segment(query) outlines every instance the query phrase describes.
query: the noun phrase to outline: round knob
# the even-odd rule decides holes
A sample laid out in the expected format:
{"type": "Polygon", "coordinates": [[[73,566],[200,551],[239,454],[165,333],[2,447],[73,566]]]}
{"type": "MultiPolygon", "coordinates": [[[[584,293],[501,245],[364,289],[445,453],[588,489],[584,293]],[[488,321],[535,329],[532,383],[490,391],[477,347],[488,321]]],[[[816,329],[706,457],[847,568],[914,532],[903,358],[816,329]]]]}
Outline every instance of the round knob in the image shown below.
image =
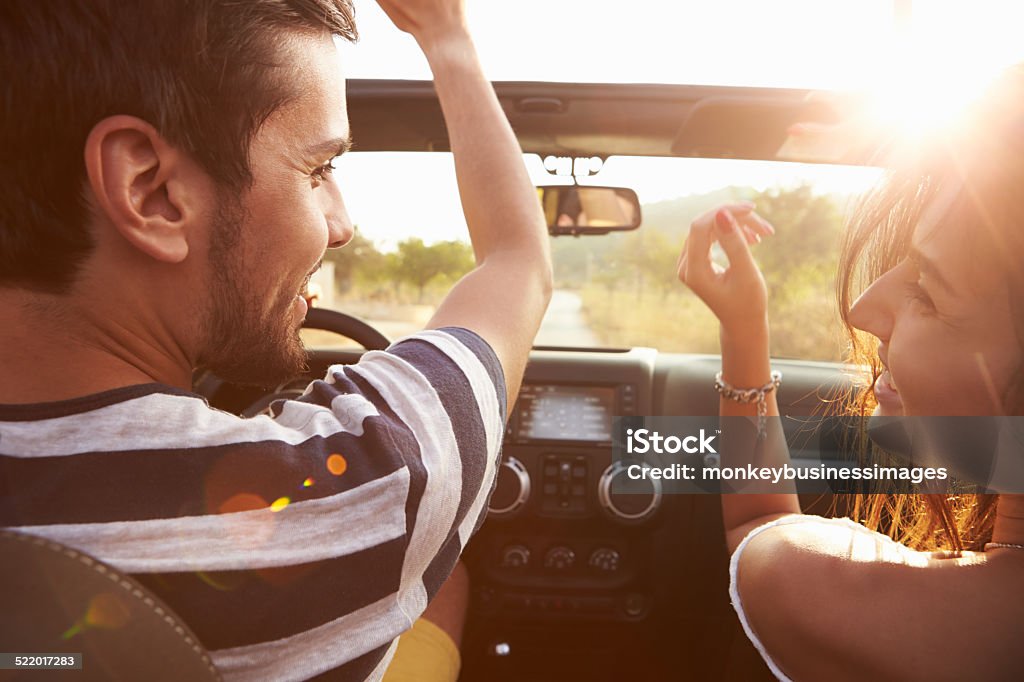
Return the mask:
{"type": "Polygon", "coordinates": [[[604,573],[613,573],[618,570],[621,560],[621,556],[616,550],[609,548],[598,548],[591,553],[588,564],[591,568],[604,573]]]}
{"type": "Polygon", "coordinates": [[[622,605],[624,613],[631,618],[637,618],[643,615],[647,608],[647,601],[643,594],[632,593],[627,595],[622,605]]]}
{"type": "Polygon", "coordinates": [[[528,564],[530,556],[530,552],[528,548],[522,545],[513,545],[503,548],[501,555],[501,566],[507,568],[521,568],[528,564]]]}
{"type": "Polygon", "coordinates": [[[556,546],[548,550],[545,556],[545,568],[561,571],[567,570],[572,567],[575,561],[575,554],[570,548],[563,546],[556,546]]]}
{"type": "Polygon", "coordinates": [[[526,468],[520,461],[513,457],[507,457],[498,468],[496,486],[488,505],[489,514],[494,517],[508,517],[519,511],[525,504],[529,497],[531,487],[529,474],[526,468]]]}
{"type": "Polygon", "coordinates": [[[628,466],[622,462],[614,462],[603,472],[598,485],[598,496],[601,507],[609,517],[624,523],[639,523],[651,518],[660,506],[662,498],[662,489],[660,480],[645,478],[634,480],[627,476],[628,466]],[[619,491],[613,493],[613,485],[616,481],[619,491]]]}

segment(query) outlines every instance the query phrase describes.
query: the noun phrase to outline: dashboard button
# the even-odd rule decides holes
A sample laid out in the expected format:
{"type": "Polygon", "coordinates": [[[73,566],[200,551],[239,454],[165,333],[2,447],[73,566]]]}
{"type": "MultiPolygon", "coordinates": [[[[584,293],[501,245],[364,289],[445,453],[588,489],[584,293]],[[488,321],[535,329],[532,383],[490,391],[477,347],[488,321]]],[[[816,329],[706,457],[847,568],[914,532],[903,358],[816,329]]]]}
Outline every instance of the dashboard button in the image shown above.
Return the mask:
{"type": "Polygon", "coordinates": [[[558,571],[563,571],[571,569],[575,562],[575,554],[570,548],[563,546],[556,546],[549,549],[545,555],[545,560],[544,564],[546,568],[558,571]]]}
{"type": "Polygon", "coordinates": [[[641,616],[646,611],[647,605],[647,601],[643,594],[632,593],[627,595],[622,605],[624,611],[627,616],[635,618],[641,616]]]}
{"type": "Polygon", "coordinates": [[[501,555],[501,566],[507,568],[522,568],[528,565],[530,557],[530,552],[528,548],[523,545],[509,545],[503,549],[501,555]]]}
{"type": "Polygon", "coordinates": [[[501,464],[498,470],[496,486],[488,505],[488,511],[491,516],[500,518],[510,516],[521,510],[529,498],[531,489],[531,483],[529,474],[525,466],[515,457],[508,457],[501,464]]]}
{"type": "Polygon", "coordinates": [[[571,464],[568,462],[562,461],[559,466],[559,479],[563,481],[568,481],[571,475],[571,464]]]}
{"type": "Polygon", "coordinates": [[[621,555],[614,549],[604,547],[596,549],[592,552],[588,561],[588,566],[597,571],[603,573],[613,573],[618,571],[621,561],[621,555]]]}
{"type": "Polygon", "coordinates": [[[636,481],[628,480],[627,475],[627,467],[621,460],[613,463],[603,472],[598,485],[598,498],[602,508],[608,516],[622,523],[641,523],[651,518],[659,509],[662,499],[661,480],[646,478],[636,481]]]}

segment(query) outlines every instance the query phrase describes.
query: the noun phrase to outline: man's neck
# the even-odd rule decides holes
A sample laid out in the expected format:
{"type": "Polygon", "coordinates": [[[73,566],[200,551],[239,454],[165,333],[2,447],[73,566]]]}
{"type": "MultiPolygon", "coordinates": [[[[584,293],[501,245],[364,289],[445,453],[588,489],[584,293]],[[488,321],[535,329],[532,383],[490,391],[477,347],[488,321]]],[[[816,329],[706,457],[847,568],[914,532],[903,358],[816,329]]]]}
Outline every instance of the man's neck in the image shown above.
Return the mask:
{"type": "Polygon", "coordinates": [[[188,389],[191,385],[191,364],[180,348],[147,334],[143,326],[94,309],[87,314],[74,304],[74,297],[58,297],[0,288],[0,404],[19,404],[58,401],[92,394],[125,386],[157,382],[188,389]]]}

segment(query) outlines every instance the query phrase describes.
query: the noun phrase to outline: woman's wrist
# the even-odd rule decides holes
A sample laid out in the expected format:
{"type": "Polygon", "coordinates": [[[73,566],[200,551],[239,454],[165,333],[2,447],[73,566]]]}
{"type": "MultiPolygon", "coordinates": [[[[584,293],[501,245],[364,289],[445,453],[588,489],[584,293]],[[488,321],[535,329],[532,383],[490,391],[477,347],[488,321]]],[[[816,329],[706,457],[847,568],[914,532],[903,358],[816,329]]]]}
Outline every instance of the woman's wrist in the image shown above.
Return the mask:
{"type": "Polygon", "coordinates": [[[720,340],[722,356],[722,375],[724,380],[734,386],[742,388],[765,385],[770,379],[769,329],[766,320],[762,323],[748,325],[741,329],[727,329],[723,326],[720,330],[720,340]]]}

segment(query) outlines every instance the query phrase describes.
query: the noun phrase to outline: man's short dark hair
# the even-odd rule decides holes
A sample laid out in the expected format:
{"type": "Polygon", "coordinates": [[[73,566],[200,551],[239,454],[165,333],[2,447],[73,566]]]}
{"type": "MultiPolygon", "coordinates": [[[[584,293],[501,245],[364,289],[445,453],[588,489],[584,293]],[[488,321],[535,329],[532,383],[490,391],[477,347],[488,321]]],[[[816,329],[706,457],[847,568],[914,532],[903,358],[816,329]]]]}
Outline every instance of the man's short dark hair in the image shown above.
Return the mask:
{"type": "Polygon", "coordinates": [[[149,122],[172,144],[190,153],[223,187],[240,190],[252,181],[248,152],[253,137],[269,115],[292,97],[290,74],[279,70],[283,30],[329,31],[354,42],[356,34],[351,0],[3,0],[0,5],[0,112],[0,285],[58,293],[67,290],[92,247],[83,192],[85,180],[83,145],[94,124],[114,114],[134,115],[149,122]]]}

